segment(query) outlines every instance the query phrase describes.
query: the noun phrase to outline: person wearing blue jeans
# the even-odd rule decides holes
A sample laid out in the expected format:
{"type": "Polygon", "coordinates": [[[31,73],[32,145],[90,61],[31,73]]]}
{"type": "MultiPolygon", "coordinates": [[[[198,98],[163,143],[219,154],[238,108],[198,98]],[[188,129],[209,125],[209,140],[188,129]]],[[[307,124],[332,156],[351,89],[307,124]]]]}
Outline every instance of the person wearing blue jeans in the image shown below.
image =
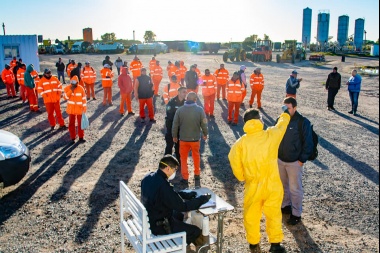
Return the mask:
{"type": "Polygon", "coordinates": [[[61,58],[59,58],[59,60],[56,64],[57,70],[58,80],[61,81],[61,76],[62,78],[62,82],[63,84],[67,83],[65,81],[64,71],[65,73],[65,64],[63,63],[61,58]]]}
{"type": "Polygon", "coordinates": [[[361,85],[362,79],[360,75],[358,73],[357,75],[357,70],[353,69],[351,73],[352,75],[347,82],[346,85],[348,85],[348,89],[351,102],[351,107],[352,105],[351,111],[347,112],[350,114],[357,115],[357,111],[358,105],[359,94],[361,90],[361,85]]]}

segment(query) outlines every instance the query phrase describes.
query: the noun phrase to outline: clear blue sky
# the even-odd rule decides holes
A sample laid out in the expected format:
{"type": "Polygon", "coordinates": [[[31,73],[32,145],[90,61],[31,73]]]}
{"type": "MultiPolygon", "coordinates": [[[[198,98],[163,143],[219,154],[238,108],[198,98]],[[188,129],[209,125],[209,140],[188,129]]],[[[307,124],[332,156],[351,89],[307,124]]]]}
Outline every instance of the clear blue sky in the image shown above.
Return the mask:
{"type": "Polygon", "coordinates": [[[210,42],[215,41],[221,42],[240,41],[253,34],[257,34],[261,39],[265,33],[274,41],[282,41],[286,39],[296,39],[301,42],[303,9],[307,7],[311,8],[313,12],[312,29],[313,43],[317,33],[317,17],[319,10],[330,10],[330,20],[329,35],[334,37],[333,41],[337,40],[337,32],[338,16],[345,15],[350,16],[349,35],[354,34],[355,19],[364,18],[367,35],[367,40],[377,40],[379,36],[379,0],[265,0],[228,0],[165,0],[161,1],[155,0],[79,0],[48,1],[44,0],[24,0],[10,1],[0,0],[1,4],[0,13],[0,23],[5,22],[7,35],[16,34],[41,34],[45,38],[65,40],[69,36],[73,39],[83,39],[82,28],[92,27],[94,39],[99,39],[102,34],[109,32],[114,32],[117,38],[133,39],[133,30],[135,30],[135,38],[142,41],[145,30],[151,30],[157,35],[156,40],[190,40],[210,42]]]}

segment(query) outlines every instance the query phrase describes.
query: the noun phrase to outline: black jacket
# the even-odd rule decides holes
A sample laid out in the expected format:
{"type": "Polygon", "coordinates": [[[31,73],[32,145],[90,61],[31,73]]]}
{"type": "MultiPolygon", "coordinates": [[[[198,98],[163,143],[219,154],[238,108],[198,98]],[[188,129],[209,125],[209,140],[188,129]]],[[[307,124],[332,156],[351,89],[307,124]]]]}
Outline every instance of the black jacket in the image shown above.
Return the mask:
{"type": "Polygon", "coordinates": [[[141,99],[147,99],[153,97],[154,92],[153,89],[153,84],[150,77],[146,75],[142,75],[136,79],[139,81],[138,94],[138,98],[141,99]]]}
{"type": "Polygon", "coordinates": [[[171,134],[172,129],[172,125],[174,118],[176,112],[178,108],[184,105],[185,101],[185,99],[181,101],[179,99],[177,95],[176,97],[175,97],[171,99],[170,100],[166,106],[166,112],[165,123],[167,130],[167,132],[171,134]]]}
{"type": "Polygon", "coordinates": [[[335,73],[333,72],[329,74],[326,83],[326,89],[330,88],[339,89],[340,89],[341,85],[341,75],[339,73],[335,73]]]}
{"type": "Polygon", "coordinates": [[[58,62],[56,63],[57,71],[65,71],[65,64],[61,61],[62,62],[58,62]]]}
{"type": "Polygon", "coordinates": [[[308,119],[304,118],[303,125],[303,132],[301,136],[298,128],[298,122],[303,116],[296,112],[294,116],[291,119],[279,148],[278,157],[281,161],[286,162],[292,162],[299,161],[305,163],[313,152],[313,142],[311,124],[308,119]],[[304,137],[301,141],[300,136],[304,137]]]}
{"type": "Polygon", "coordinates": [[[147,210],[151,229],[153,234],[159,234],[161,228],[156,225],[156,221],[161,221],[165,218],[168,218],[169,221],[172,220],[173,212],[174,210],[180,212],[187,212],[193,210],[197,210],[202,204],[201,200],[197,198],[188,201],[184,201],[174,190],[172,185],[167,181],[167,175],[159,169],[155,172],[152,172],[145,176],[141,183],[141,199],[142,203],[147,210]]]}
{"type": "Polygon", "coordinates": [[[186,72],[185,77],[186,88],[191,89],[196,89],[198,85],[197,80],[198,82],[198,76],[196,72],[190,70],[186,72]]]}

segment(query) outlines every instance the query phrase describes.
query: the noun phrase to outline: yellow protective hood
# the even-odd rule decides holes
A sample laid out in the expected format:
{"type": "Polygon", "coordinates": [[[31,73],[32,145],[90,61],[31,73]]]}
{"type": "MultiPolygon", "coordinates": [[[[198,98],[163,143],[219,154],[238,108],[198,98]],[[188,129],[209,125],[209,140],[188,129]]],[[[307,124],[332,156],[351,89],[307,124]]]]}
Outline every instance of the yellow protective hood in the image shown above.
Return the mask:
{"type": "Polygon", "coordinates": [[[252,134],[263,131],[264,126],[260,119],[253,119],[246,122],[243,129],[245,133],[250,134],[252,134]]]}

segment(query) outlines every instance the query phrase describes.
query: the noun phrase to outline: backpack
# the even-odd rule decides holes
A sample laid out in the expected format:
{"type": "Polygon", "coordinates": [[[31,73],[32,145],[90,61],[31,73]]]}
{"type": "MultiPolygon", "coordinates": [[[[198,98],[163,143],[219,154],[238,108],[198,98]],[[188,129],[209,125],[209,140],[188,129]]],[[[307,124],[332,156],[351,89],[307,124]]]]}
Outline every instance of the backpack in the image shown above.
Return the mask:
{"type": "MultiPolygon", "coordinates": [[[[319,138],[317,134],[315,132],[313,128],[313,125],[311,125],[312,136],[313,142],[313,151],[308,160],[311,161],[315,160],[318,156],[319,153],[317,147],[319,142],[319,138]]],[[[303,126],[304,118],[302,115],[300,119],[298,122],[298,127],[300,138],[300,140],[302,140],[303,126]]]]}

